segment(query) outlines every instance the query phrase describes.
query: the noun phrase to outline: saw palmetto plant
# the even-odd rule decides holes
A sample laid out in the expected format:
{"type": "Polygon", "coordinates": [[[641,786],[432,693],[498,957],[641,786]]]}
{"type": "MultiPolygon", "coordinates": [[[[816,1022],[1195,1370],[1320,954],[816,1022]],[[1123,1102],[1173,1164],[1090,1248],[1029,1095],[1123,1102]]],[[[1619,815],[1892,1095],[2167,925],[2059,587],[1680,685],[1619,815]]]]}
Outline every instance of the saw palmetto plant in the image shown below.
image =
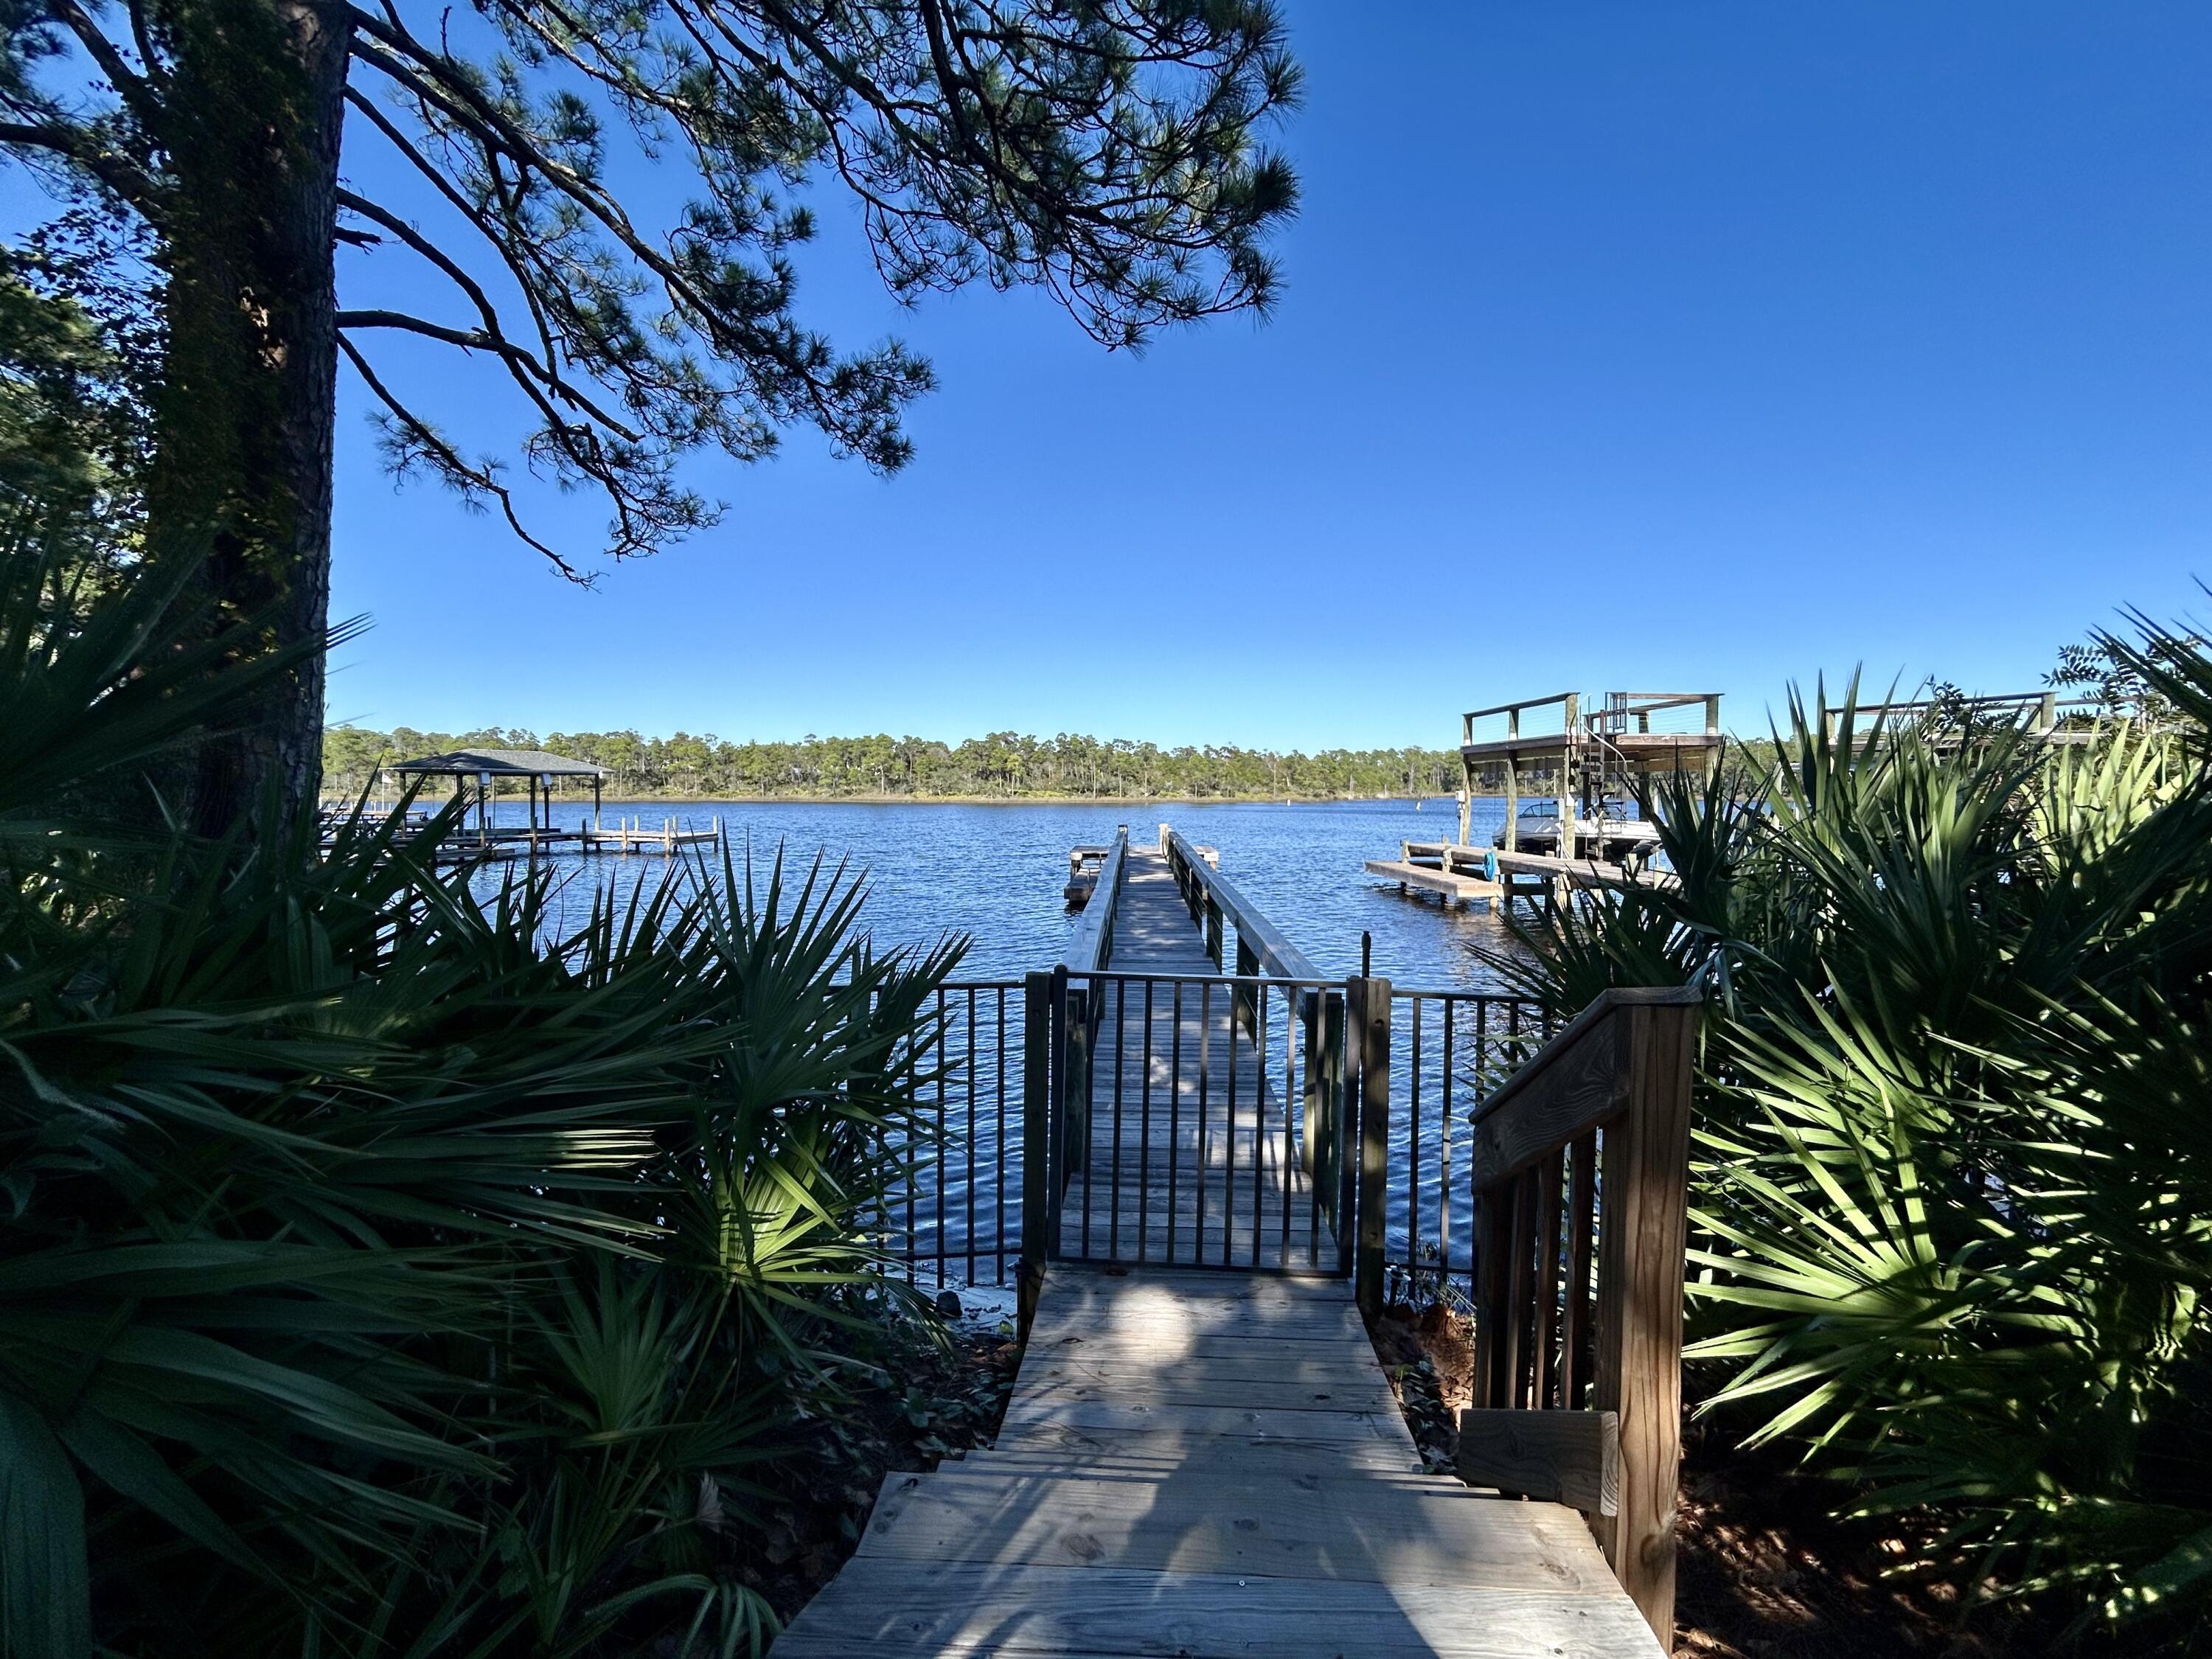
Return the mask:
{"type": "Polygon", "coordinates": [[[1527,924],[1527,981],[1565,1010],[1609,984],[1680,982],[1707,963],[1721,970],[1701,1057],[1692,1230],[1692,1355],[1720,1367],[1703,1406],[1754,1440],[1796,1443],[1854,1510],[1920,1516],[1940,1566],[2002,1594],[2064,1598],[2081,1623],[2129,1622],[2131,1643],[2185,1639],[2212,1607],[2212,1340],[2203,1300],[2212,1284],[2212,1037],[2205,1013],[2212,983],[2212,657],[2190,635],[2144,624],[2138,640],[2106,641],[2184,718],[2155,732],[2122,720],[2055,744],[2021,732],[1868,722],[1854,695],[1793,704],[1774,741],[1776,763],[1747,789],[1700,778],[1662,780],[1646,804],[1680,884],[1607,895],[1527,924]]]}
{"type": "Polygon", "coordinates": [[[173,744],[222,724],[283,665],[232,657],[177,617],[178,592],[144,583],[77,606],[32,546],[0,563],[0,1611],[9,1657],[86,1653],[568,1654],[617,1638],[726,1655],[758,1640],[772,1621],[743,1581],[752,1480],[836,1385],[818,1350],[877,1278],[865,1222],[918,1121],[931,997],[959,951],[876,954],[857,926],[862,891],[843,872],[724,867],[599,903],[580,928],[558,933],[550,877],[521,872],[488,898],[431,859],[450,814],[418,836],[399,814],[264,819],[219,845],[171,827],[155,799],[104,817],[173,744]]]}

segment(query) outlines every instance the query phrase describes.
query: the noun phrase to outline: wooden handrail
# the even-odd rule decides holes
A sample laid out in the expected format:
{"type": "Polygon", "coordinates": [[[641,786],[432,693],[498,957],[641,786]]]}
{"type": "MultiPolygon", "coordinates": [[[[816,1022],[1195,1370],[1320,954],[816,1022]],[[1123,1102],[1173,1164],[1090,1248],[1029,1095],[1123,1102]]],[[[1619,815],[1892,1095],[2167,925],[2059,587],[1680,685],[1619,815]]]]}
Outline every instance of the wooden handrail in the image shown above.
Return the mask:
{"type": "Polygon", "coordinates": [[[1617,1421],[1618,1512],[1590,1514],[1590,1524],[1618,1577],[1664,1644],[1673,1639],[1674,1531],[1680,1447],[1680,1373],[1691,1089],[1700,992],[1693,988],[1638,988],[1604,992],[1492,1095],[1474,1118],[1469,1171],[1480,1205],[1474,1407],[1483,1412],[1557,1409],[1613,1414],[1617,1421]]]}
{"type": "Polygon", "coordinates": [[[1194,885],[1235,927],[1241,947],[1248,945],[1260,971],[1276,978],[1312,981],[1323,978],[1316,967],[1229,879],[1207,863],[1180,832],[1164,826],[1164,845],[1176,878],[1188,898],[1194,885]]]}
{"type": "Polygon", "coordinates": [[[1517,714],[1524,710],[1547,706],[1553,703],[1565,703],[1579,694],[1571,692],[1564,692],[1538,698],[1528,699],[1464,713],[1462,719],[1468,721],[1502,714],[1517,714]]]}
{"type": "Polygon", "coordinates": [[[1106,967],[1111,947],[1112,925],[1123,875],[1127,841],[1127,826],[1120,826],[1098,875],[1097,883],[1077,921],[1062,960],[1072,972],[1088,973],[1101,971],[1106,967]]]}
{"type": "Polygon", "coordinates": [[[1510,1180],[1627,1109],[1628,1073],[1619,1046],[1625,1031],[1611,1017],[1620,1010],[1638,1007],[1696,1008],[1704,994],[1694,988],[1611,988],[1597,997],[1490,1095],[1472,1118],[1475,1138],[1469,1153],[1471,1182],[1476,1189],[1510,1180]]]}

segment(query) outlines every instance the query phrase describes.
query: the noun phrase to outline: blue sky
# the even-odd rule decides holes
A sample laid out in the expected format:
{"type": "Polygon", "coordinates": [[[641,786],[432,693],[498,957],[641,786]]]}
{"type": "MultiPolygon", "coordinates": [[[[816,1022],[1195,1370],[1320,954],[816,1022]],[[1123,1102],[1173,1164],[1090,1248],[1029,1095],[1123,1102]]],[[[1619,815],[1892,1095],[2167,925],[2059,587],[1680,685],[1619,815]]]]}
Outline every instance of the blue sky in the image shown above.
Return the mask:
{"type": "MultiPolygon", "coordinates": [[[[845,202],[821,187],[822,235],[802,255],[801,317],[851,349],[896,332],[933,360],[942,386],[912,417],[917,459],[886,481],[796,431],[767,465],[702,461],[693,479],[731,507],[722,527],[580,591],[434,488],[394,489],[378,471],[360,388],[343,371],[334,613],[374,617],[331,678],[331,717],[380,727],[691,730],[736,738],[884,730],[953,738],[999,728],[1305,748],[1452,742],[1460,708],[1571,688],[1723,690],[1733,726],[1755,729],[1790,680],[1851,670],[1997,690],[2033,687],[2058,647],[2130,604],[2164,616],[2211,609],[2193,583],[2212,568],[2212,15],[2203,4],[1355,4],[1314,0],[1289,9],[1307,101],[1280,136],[1303,175],[1304,213],[1279,244],[1289,287],[1271,324],[1234,319],[1164,337],[1142,358],[1103,353],[1043,296],[972,291],[903,313],[881,293],[845,202]]],[[[508,431],[465,370],[439,399],[479,447],[508,431]]],[[[580,499],[570,543],[591,547],[602,513],[580,499]]],[[[349,171],[380,182],[368,143],[349,145],[349,171]]]]}

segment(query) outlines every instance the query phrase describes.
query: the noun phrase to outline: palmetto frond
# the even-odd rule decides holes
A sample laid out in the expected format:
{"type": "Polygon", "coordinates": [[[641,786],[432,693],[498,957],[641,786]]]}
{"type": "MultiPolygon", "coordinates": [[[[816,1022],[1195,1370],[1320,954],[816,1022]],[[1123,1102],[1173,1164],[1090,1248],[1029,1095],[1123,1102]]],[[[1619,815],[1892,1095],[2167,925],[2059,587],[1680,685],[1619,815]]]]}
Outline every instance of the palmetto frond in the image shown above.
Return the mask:
{"type": "Polygon", "coordinates": [[[355,810],[325,838],[311,813],[210,845],[142,814],[128,836],[52,811],[90,781],[128,774],[259,684],[260,667],[165,669],[176,620],[150,585],[71,615],[14,563],[0,599],[0,747],[36,739],[0,805],[11,871],[0,942],[0,1511],[46,1524],[0,1526],[9,1658],[150,1644],[167,1651],[571,1652],[643,1618],[730,1646],[757,1638],[768,1616],[701,1529],[702,1510],[738,1525],[746,1469],[777,1452],[836,1295],[877,1265],[863,1226],[915,1133],[930,999],[959,951],[875,952],[859,926],[863,890],[843,869],[699,871],[702,880],[603,902],[570,933],[556,927],[550,878],[525,872],[489,899],[428,859],[451,809],[417,839],[401,817],[355,810]]]}
{"type": "MultiPolygon", "coordinates": [[[[2212,987],[2212,776],[2201,735],[2115,725],[2051,744],[2012,729],[1869,721],[1851,686],[1839,702],[1793,700],[1771,770],[1729,799],[1710,781],[1663,781],[1645,804],[1683,880],[1678,888],[1601,897],[1526,930],[1539,984],[1564,1006],[1610,984],[1681,977],[1711,948],[1728,964],[1728,994],[1705,1033],[1692,1233],[1697,1358],[1726,1363],[1732,1376],[1703,1403],[1758,1440],[1795,1439],[1813,1467],[1850,1485],[1846,1508],[1932,1508],[1950,1522],[1942,1546],[2019,1591],[2071,1595],[2091,1617],[2190,1620],[2212,1603],[2212,1420],[2201,1395],[2212,1354],[2204,1309],[2212,1285],[2212,1037],[2202,1014],[2212,987]]],[[[2183,712],[2212,710],[2212,659],[2193,637],[2152,629],[2130,652],[2183,712]]]]}

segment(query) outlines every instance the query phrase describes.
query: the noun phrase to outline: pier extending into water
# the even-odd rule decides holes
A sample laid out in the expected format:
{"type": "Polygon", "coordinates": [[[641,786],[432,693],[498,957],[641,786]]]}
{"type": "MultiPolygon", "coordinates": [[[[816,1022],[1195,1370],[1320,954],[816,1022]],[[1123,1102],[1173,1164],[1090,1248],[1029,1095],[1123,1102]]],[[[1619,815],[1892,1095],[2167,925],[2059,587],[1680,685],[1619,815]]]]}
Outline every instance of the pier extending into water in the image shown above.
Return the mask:
{"type": "Polygon", "coordinates": [[[1325,976],[1237,884],[1232,865],[1165,826],[1139,842],[1122,830],[1095,857],[1092,890],[1056,963],[1017,979],[946,986],[921,1064],[945,1061],[935,1121],[915,1143],[910,1184],[884,1206],[885,1248],[925,1289],[1013,1270],[1026,1347],[1012,1406],[994,1448],[887,1481],[855,1558],[781,1638],[781,1654],[1466,1656],[1567,1653],[1651,1659],[1671,1631],[1691,1050],[1700,996],[1693,990],[1612,992],[1559,1031],[1525,998],[1325,976]],[[1388,1295],[1416,1281],[1474,1310],[1474,1376],[1456,1469],[1424,1469],[1365,1331],[1388,1295]]]}
{"type": "Polygon", "coordinates": [[[1059,1219],[1063,1255],[1081,1259],[1097,1248],[1115,1261],[1338,1271],[1340,1250],[1329,1226],[1339,1208],[1334,1164],[1310,1170],[1302,1069],[1320,1090],[1330,1051],[1314,1027],[1328,1018],[1320,975],[1217,870],[1206,854],[1164,825],[1156,846],[1132,845],[1124,831],[1109,850],[1054,993],[1066,1006],[1071,1109],[1060,1149],[1066,1182],[1059,1219]],[[1224,976],[1222,953],[1234,938],[1238,975],[1224,976]]]}
{"type": "Polygon", "coordinates": [[[716,815],[705,828],[683,825],[674,816],[665,817],[657,827],[648,827],[641,815],[625,821],[618,819],[611,828],[603,826],[596,818],[577,832],[582,852],[623,854],[653,853],[671,856],[689,847],[720,847],[724,842],[723,820],[716,815]]]}

